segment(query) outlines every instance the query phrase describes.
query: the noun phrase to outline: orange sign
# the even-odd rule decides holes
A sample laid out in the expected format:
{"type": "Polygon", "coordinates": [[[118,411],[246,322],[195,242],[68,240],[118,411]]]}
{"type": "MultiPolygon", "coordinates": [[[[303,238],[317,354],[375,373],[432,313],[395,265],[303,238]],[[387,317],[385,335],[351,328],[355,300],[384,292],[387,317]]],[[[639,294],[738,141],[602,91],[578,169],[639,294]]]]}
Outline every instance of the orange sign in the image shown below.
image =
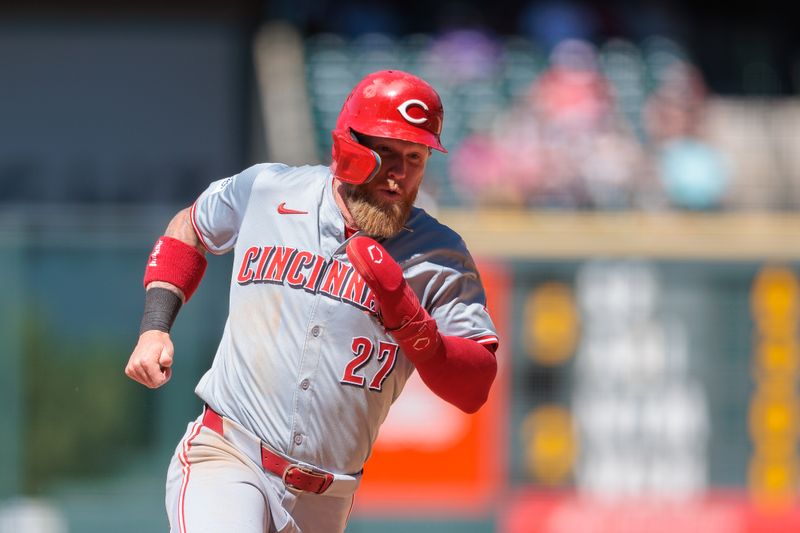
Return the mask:
{"type": "Polygon", "coordinates": [[[392,408],[381,429],[356,497],[354,511],[360,514],[379,514],[383,516],[394,514],[453,514],[477,516],[489,512],[503,480],[506,450],[506,429],[507,375],[511,365],[511,341],[507,318],[509,282],[507,274],[499,264],[480,264],[479,268],[488,298],[488,308],[500,336],[500,347],[497,353],[498,374],[487,402],[476,414],[468,415],[434,395],[415,373],[392,408]]]}

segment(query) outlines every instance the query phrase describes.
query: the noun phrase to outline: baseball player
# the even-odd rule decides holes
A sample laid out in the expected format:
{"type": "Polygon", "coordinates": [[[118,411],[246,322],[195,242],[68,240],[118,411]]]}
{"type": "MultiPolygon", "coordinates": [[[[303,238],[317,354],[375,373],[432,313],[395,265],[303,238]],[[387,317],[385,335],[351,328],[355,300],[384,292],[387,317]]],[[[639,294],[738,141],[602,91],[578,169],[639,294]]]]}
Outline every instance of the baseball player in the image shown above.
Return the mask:
{"type": "Polygon", "coordinates": [[[191,207],[178,212],[154,246],[145,270],[146,297],[139,339],[126,368],[127,376],[153,389],[170,380],[174,352],[169,333],[179,309],[197,289],[206,266],[205,252],[234,254],[228,318],[213,363],[195,389],[205,407],[181,440],[170,463],[166,485],[166,505],[172,532],[339,532],[345,528],[357,488],[379,428],[412,372],[416,370],[432,392],[469,413],[484,404],[496,373],[497,334],[485,306],[485,294],[473,261],[459,235],[413,204],[432,149],[446,152],[439,140],[444,112],[438,94],[424,80],[402,71],[380,71],[361,79],[344,103],[334,131],[331,167],[260,164],[210,185],[191,207]]]}

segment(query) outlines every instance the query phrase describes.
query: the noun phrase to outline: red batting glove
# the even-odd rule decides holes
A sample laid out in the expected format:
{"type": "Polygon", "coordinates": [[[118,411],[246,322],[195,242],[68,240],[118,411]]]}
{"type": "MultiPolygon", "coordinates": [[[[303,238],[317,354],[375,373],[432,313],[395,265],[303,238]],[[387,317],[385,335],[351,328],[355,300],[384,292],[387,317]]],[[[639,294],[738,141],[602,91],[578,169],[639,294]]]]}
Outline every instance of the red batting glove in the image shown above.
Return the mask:
{"type": "Polygon", "coordinates": [[[351,263],[372,291],[378,304],[380,316],[383,324],[411,360],[416,363],[424,361],[436,355],[442,348],[442,340],[435,321],[421,305],[418,298],[404,278],[401,267],[378,242],[371,238],[362,236],[352,238],[347,246],[346,251],[351,263]]]}

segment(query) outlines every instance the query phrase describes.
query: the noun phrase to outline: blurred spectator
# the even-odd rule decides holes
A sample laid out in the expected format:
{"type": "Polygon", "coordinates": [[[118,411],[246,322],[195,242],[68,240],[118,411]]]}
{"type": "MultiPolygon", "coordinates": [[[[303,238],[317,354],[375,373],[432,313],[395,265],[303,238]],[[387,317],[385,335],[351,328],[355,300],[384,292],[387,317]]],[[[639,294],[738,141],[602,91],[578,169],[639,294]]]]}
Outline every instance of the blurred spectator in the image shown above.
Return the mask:
{"type": "Polygon", "coordinates": [[[533,121],[519,120],[519,115],[511,114],[498,121],[498,127],[492,132],[478,132],[468,136],[452,155],[450,163],[450,173],[464,201],[487,207],[499,206],[524,208],[527,204],[527,200],[543,177],[541,172],[542,156],[538,142],[538,134],[533,121]]]}
{"type": "Polygon", "coordinates": [[[584,180],[587,194],[592,207],[603,209],[616,209],[629,208],[638,203],[638,198],[644,179],[645,156],[641,146],[631,131],[623,122],[602,130],[591,137],[586,153],[580,159],[580,173],[584,180]]]}
{"type": "Polygon", "coordinates": [[[660,150],[658,161],[658,172],[671,204],[677,207],[692,209],[711,209],[720,207],[722,199],[726,191],[729,180],[728,172],[722,155],[712,146],[697,139],[687,138],[679,138],[665,143],[660,150]]]}
{"type": "Polygon", "coordinates": [[[649,97],[643,111],[643,119],[658,178],[671,206],[690,209],[711,209],[720,207],[730,180],[727,165],[721,153],[703,138],[703,129],[705,121],[707,90],[701,74],[695,66],[683,60],[677,59],[660,73],[659,84],[649,97]]]}
{"type": "Polygon", "coordinates": [[[461,198],[468,204],[473,202],[482,206],[505,205],[520,206],[521,196],[516,185],[504,179],[504,169],[503,146],[491,135],[480,133],[476,133],[467,137],[452,154],[450,162],[450,173],[461,198]]]}
{"type": "Polygon", "coordinates": [[[533,85],[531,94],[532,104],[538,115],[549,130],[554,134],[579,134],[587,130],[594,130],[601,127],[601,122],[609,118],[612,105],[611,95],[608,82],[599,70],[594,46],[585,41],[571,39],[562,42],[555,47],[551,54],[549,67],[533,85]]]}
{"type": "Polygon", "coordinates": [[[426,62],[427,69],[434,69],[439,72],[429,72],[438,78],[443,78],[447,86],[483,79],[491,79],[496,76],[499,56],[499,48],[497,44],[491,37],[481,30],[461,28],[448,31],[436,39],[431,45],[426,62]]]}
{"type": "Polygon", "coordinates": [[[705,107],[707,91],[701,74],[695,66],[677,58],[659,74],[658,84],[645,104],[643,119],[646,131],[652,142],[663,143],[671,139],[683,137],[696,137],[699,133],[699,127],[702,121],[705,107]]]}

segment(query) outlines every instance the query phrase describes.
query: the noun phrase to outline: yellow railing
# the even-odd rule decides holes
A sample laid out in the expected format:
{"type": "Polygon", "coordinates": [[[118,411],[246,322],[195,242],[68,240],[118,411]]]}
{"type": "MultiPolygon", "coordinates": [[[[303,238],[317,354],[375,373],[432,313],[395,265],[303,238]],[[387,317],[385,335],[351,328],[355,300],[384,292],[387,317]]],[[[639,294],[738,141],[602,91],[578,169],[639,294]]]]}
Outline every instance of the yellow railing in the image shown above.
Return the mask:
{"type": "Polygon", "coordinates": [[[800,213],[765,213],[755,212],[703,213],[587,212],[472,210],[441,209],[436,216],[461,234],[473,255],[511,259],[573,259],[599,257],[635,257],[653,259],[746,261],[800,261],[800,213]]]}

